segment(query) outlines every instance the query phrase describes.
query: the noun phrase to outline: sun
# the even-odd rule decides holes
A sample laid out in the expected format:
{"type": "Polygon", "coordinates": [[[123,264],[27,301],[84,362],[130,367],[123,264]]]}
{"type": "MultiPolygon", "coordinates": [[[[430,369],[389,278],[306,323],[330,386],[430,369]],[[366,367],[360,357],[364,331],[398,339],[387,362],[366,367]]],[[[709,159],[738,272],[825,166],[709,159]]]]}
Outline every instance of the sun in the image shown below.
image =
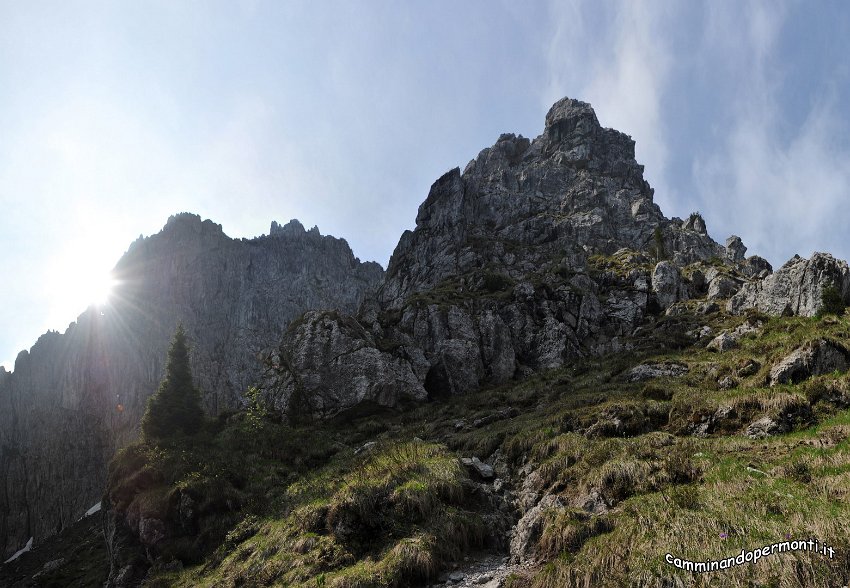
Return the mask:
{"type": "Polygon", "coordinates": [[[97,253],[91,250],[83,252],[77,251],[66,251],[64,254],[55,258],[46,280],[49,300],[48,320],[52,328],[58,328],[69,323],[90,307],[94,307],[105,310],[114,296],[115,288],[118,284],[110,270],[115,261],[109,259],[100,259],[97,253]]]}
{"type": "Polygon", "coordinates": [[[103,306],[109,302],[117,282],[109,272],[95,266],[87,266],[79,263],[74,270],[67,273],[64,280],[66,289],[63,296],[70,310],[80,312],[90,306],[103,306]]]}
{"type": "Polygon", "coordinates": [[[92,276],[89,282],[81,286],[81,298],[89,300],[89,304],[100,306],[109,302],[117,282],[110,274],[102,275],[92,276]]]}

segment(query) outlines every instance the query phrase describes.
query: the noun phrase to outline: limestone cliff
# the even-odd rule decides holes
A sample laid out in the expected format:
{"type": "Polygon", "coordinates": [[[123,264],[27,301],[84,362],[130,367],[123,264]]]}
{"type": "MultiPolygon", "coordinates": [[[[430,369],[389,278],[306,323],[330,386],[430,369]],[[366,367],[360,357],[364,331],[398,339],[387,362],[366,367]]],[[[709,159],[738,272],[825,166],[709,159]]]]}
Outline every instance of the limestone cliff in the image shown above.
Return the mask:
{"type": "Polygon", "coordinates": [[[42,537],[77,519],[102,496],[106,465],[115,450],[133,438],[147,398],[156,388],[163,373],[166,347],[177,323],[182,321],[192,341],[192,367],[210,415],[240,406],[242,392],[261,377],[260,355],[277,344],[290,321],[308,309],[319,308],[355,312],[365,296],[378,286],[384,273],[379,264],[359,262],[344,240],[321,235],[316,228],[306,231],[297,220],[283,226],[273,223],[269,235],[253,239],[230,239],[217,224],[188,213],[173,216],[159,234],[134,242],[113,271],[119,283],[108,306],[87,309],[63,334],[53,332],[43,335],[30,350],[19,353],[13,373],[0,371],[0,553],[5,557],[23,545],[30,536],[42,537]]]}
{"type": "Polygon", "coordinates": [[[602,128],[589,104],[567,98],[556,103],[546,115],[544,132],[533,140],[504,133],[492,147],[484,149],[462,171],[454,168],[435,182],[417,214],[415,229],[402,234],[376,298],[363,306],[358,317],[337,316],[302,322],[281,346],[280,358],[310,358],[309,364],[297,361],[280,363],[278,382],[267,390],[273,406],[291,410],[290,395],[298,392],[301,406],[320,416],[348,409],[367,401],[390,406],[420,393],[408,370],[430,397],[468,393],[485,384],[498,384],[543,369],[558,367],[585,356],[627,349],[633,343],[623,343],[649,316],[681,312],[680,301],[705,297],[708,310],[727,300],[731,313],[755,307],[778,315],[786,306],[792,314],[815,315],[825,287],[833,285],[845,301],[850,302],[847,264],[818,254],[809,262],[795,258],[773,276],[770,264],[760,256],[745,257],[747,247],[733,234],[722,247],[709,236],[703,218],[695,212],[687,220],[666,218],[653,201],[653,192],[634,156],[634,141],[618,131],[602,128]],[[380,361],[382,375],[404,373],[391,394],[386,386],[367,386],[360,380],[361,364],[334,350],[351,345],[327,345],[324,334],[347,331],[369,333],[356,339],[356,351],[380,361]],[[332,391],[317,384],[331,380],[336,383],[332,391]],[[312,386],[295,386],[304,380],[312,386]]]}
{"type": "MultiPolygon", "coordinates": [[[[534,140],[506,133],[469,163],[463,172],[454,168],[436,181],[419,209],[415,229],[402,234],[376,299],[364,306],[356,321],[402,361],[406,362],[431,397],[469,392],[486,383],[500,383],[536,370],[561,366],[577,357],[618,349],[619,339],[631,333],[648,313],[656,312],[706,286],[698,270],[683,278],[678,267],[707,265],[711,259],[731,267],[746,265],[741,247],[724,248],[710,238],[699,214],[686,220],[665,218],[653,200],[653,190],[643,178],[643,167],[635,161],[633,139],[615,130],[602,128],[589,104],[566,98],[556,103],[546,116],[544,132],[534,140]],[[658,285],[653,265],[666,259],[677,282],[658,285]]],[[[314,323],[305,323],[298,334],[284,342],[282,356],[322,358],[339,363],[309,332],[314,323]]],[[[280,379],[287,383],[313,376],[297,364],[285,365],[280,379]]],[[[286,406],[292,386],[277,386],[272,395],[275,406],[286,406]]],[[[335,395],[338,411],[362,402],[364,397],[335,395]]],[[[374,394],[365,400],[393,405],[395,398],[384,393],[380,400],[374,394]]],[[[397,396],[409,396],[409,384],[397,396]]]]}

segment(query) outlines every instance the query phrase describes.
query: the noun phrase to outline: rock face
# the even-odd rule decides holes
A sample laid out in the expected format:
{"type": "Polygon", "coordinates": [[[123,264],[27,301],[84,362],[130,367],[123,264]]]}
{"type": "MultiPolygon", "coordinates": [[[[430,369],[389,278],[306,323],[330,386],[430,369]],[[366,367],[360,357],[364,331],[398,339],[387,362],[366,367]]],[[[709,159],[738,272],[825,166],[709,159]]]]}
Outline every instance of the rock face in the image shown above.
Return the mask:
{"type": "Polygon", "coordinates": [[[703,227],[693,227],[666,219],[652,200],[653,191],[642,177],[643,168],[634,160],[634,142],[621,132],[602,128],[589,104],[565,98],[554,105],[547,115],[544,133],[532,141],[512,134],[503,134],[493,146],[482,151],[462,172],[455,168],[436,181],[424,203],[420,206],[414,231],[404,233],[390,261],[380,299],[384,307],[401,308],[412,294],[432,289],[445,280],[491,265],[517,280],[560,258],[565,269],[574,270],[583,267],[587,252],[611,255],[623,248],[645,252],[655,245],[654,232],[659,228],[665,251],[679,263],[723,255],[724,249],[708,237],[703,227]]]}
{"type": "Polygon", "coordinates": [[[248,240],[233,240],[223,233],[220,226],[191,214],[174,215],[159,234],[134,242],[113,271],[120,283],[109,306],[88,309],[62,334],[51,332],[42,336],[30,350],[19,353],[13,373],[0,373],[0,557],[16,551],[30,536],[41,537],[80,517],[103,493],[107,463],[115,449],[133,439],[148,396],[155,390],[163,373],[167,345],[177,323],[182,321],[193,343],[192,368],[210,414],[241,405],[241,392],[258,380],[263,368],[257,355],[276,347],[289,322],[309,308],[327,308],[353,312],[382,279],[383,271],[376,263],[359,263],[345,241],[306,230],[295,220],[282,227],[273,223],[271,235],[248,240]]]}
{"type": "Polygon", "coordinates": [[[740,237],[733,235],[728,238],[727,239],[725,244],[727,257],[734,262],[744,261],[747,248],[743,243],[740,237]]]}
{"type": "Polygon", "coordinates": [[[423,401],[428,396],[408,363],[376,348],[375,338],[353,317],[325,311],[310,311],[290,326],[281,348],[296,350],[291,356],[281,352],[275,359],[287,367],[277,389],[272,392],[272,399],[279,412],[289,413],[292,403],[306,404],[295,408],[318,418],[328,417],[368,402],[381,406],[395,407],[403,399],[423,401]]]}
{"type": "Polygon", "coordinates": [[[843,346],[833,341],[824,339],[812,342],[797,349],[783,359],[772,368],[770,374],[770,385],[797,383],[815,375],[827,374],[836,371],[846,371],[850,365],[850,352],[843,346]]]}
{"type": "MultiPolygon", "coordinates": [[[[746,247],[734,236],[723,247],[709,237],[703,218],[694,212],[687,220],[664,218],[634,156],[634,141],[618,131],[602,128],[589,104],[565,98],[549,109],[543,133],[533,140],[506,133],[461,170],[456,167],[437,180],[418,210],[415,229],[402,234],[385,275],[377,264],[359,263],[344,241],[307,231],[296,220],[284,226],[273,223],[268,236],[243,241],[228,238],[218,225],[189,214],[173,217],[159,235],[135,242],[114,270],[121,285],[111,306],[87,311],[65,334],[49,333],[19,357],[12,375],[0,370],[0,476],[5,492],[0,492],[0,549],[8,555],[30,536],[48,533],[75,518],[100,497],[107,460],[115,448],[132,439],[146,400],[161,378],[167,342],[180,320],[195,344],[192,367],[209,413],[240,406],[243,390],[260,381],[265,399],[287,416],[329,417],[365,404],[397,408],[406,401],[467,393],[484,385],[501,383],[540,370],[568,365],[574,358],[628,349],[623,342],[650,315],[685,311],[691,298],[727,299],[733,313],[754,307],[773,313],[815,314],[825,287],[834,284],[850,302],[850,273],[845,263],[817,253],[810,261],[797,258],[772,275],[769,263],[755,256],[745,259],[746,247]]],[[[688,366],[646,363],[628,376],[634,379],[683,376],[688,366]]],[[[144,536],[156,538],[157,525],[145,523],[144,536]]],[[[708,302],[704,312],[716,312],[718,304],[708,302]]]]}
{"type": "Polygon", "coordinates": [[[655,267],[652,274],[652,286],[657,298],[658,302],[662,309],[666,309],[674,303],[687,298],[687,294],[684,285],[679,268],[671,262],[667,261],[661,261],[655,267]]]}
{"type": "Polygon", "coordinates": [[[829,254],[815,253],[809,260],[795,256],[774,273],[761,280],[745,284],[736,295],[729,300],[728,307],[729,312],[739,314],[748,308],[756,308],[761,311],[776,316],[786,314],[810,317],[816,315],[822,305],[822,297],[824,289],[831,286],[836,288],[845,303],[850,303],[850,270],[846,261],[836,259],[829,254]]]}
{"type": "MultiPolygon", "coordinates": [[[[564,98],[549,109],[543,134],[533,140],[504,133],[492,147],[483,150],[462,171],[454,168],[436,181],[418,211],[415,230],[404,232],[391,258],[385,280],[376,297],[356,320],[400,360],[407,363],[430,397],[469,392],[486,383],[500,383],[533,370],[559,367],[576,357],[618,349],[618,338],[630,333],[648,313],[687,297],[688,287],[678,268],[683,264],[723,257],[725,249],[710,239],[698,214],[688,221],[666,219],[652,200],[653,193],[634,158],[634,141],[622,133],[601,127],[592,108],[586,103],[564,98]],[[652,272],[651,259],[666,258],[652,272]]],[[[307,344],[290,339],[283,350],[290,356],[308,356],[307,344]]],[[[296,366],[282,378],[288,382],[311,377],[313,370],[296,366]]]]}

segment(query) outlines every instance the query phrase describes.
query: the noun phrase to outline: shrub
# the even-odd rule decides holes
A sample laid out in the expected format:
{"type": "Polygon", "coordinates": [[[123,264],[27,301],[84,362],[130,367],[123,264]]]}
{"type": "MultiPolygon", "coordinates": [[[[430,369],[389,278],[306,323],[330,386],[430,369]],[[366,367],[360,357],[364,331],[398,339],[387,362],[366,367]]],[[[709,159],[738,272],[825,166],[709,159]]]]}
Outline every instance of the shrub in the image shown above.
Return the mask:
{"type": "Polygon", "coordinates": [[[819,317],[829,314],[840,315],[844,312],[846,305],[842,297],[840,292],[836,286],[831,285],[822,289],[821,300],[821,306],[818,312],[819,317]]]}

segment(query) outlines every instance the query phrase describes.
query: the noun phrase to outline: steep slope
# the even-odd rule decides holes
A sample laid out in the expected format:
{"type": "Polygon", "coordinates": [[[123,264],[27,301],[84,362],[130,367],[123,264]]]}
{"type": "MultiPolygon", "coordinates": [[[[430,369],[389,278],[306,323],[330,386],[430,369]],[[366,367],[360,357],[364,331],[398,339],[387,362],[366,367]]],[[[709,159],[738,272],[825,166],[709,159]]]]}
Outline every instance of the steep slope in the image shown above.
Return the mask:
{"type": "Polygon", "coordinates": [[[540,371],[525,379],[396,411],[366,412],[294,427],[256,409],[213,424],[199,436],[157,446],[133,445],[111,464],[107,529],[113,555],[111,586],[215,586],[381,587],[422,586],[513,588],[720,586],[724,587],[841,588],[850,580],[848,479],[850,472],[850,317],[829,315],[819,319],[699,312],[704,297],[686,302],[675,316],[648,317],[635,337],[625,337],[634,350],[575,360],[569,367],[540,371]],[[721,560],[784,541],[789,544],[754,564],[747,562],[697,576],[668,562],[664,555],[699,562],[721,560]],[[787,546],[810,538],[835,549],[834,555],[787,546]],[[795,362],[794,383],[770,383],[802,354],[816,360],[795,362]],[[712,341],[727,333],[734,342],[721,352],[712,341]]]}
{"type": "Polygon", "coordinates": [[[194,343],[193,366],[209,415],[241,406],[241,393],[263,373],[262,353],[276,345],[290,320],[311,308],[334,308],[354,313],[365,296],[377,287],[384,273],[376,263],[362,263],[354,257],[345,241],[306,230],[296,220],[282,227],[273,222],[270,235],[248,240],[229,239],[218,225],[187,213],[173,216],[159,234],[134,242],[113,272],[119,282],[110,304],[85,311],[63,334],[53,332],[43,335],[29,351],[20,352],[13,372],[0,374],[0,554],[8,556],[32,537],[41,538],[74,520],[100,499],[105,481],[106,464],[116,449],[133,439],[148,396],[156,389],[163,370],[164,351],[177,323],[182,322],[194,343]]]}

